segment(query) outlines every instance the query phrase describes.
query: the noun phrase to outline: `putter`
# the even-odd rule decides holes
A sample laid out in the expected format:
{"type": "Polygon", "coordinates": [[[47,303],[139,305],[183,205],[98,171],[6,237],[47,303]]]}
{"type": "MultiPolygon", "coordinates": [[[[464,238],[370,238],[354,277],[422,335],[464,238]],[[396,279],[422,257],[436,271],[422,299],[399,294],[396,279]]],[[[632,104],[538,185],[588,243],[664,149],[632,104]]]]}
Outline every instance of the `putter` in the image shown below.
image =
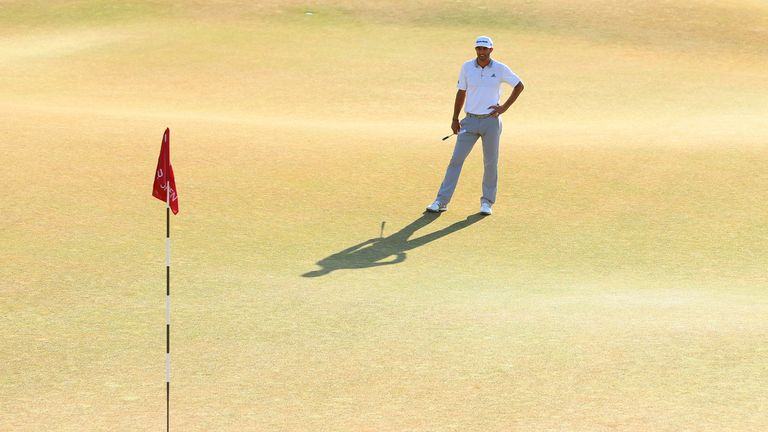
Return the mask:
{"type": "Polygon", "coordinates": [[[385,225],[385,221],[382,221],[381,226],[380,238],[383,238],[384,227],[385,225]]]}
{"type": "Polygon", "coordinates": [[[467,130],[461,129],[458,134],[452,133],[452,134],[447,136],[443,138],[442,137],[442,141],[444,141],[451,137],[451,136],[455,135],[459,135],[465,132],[467,130]]]}

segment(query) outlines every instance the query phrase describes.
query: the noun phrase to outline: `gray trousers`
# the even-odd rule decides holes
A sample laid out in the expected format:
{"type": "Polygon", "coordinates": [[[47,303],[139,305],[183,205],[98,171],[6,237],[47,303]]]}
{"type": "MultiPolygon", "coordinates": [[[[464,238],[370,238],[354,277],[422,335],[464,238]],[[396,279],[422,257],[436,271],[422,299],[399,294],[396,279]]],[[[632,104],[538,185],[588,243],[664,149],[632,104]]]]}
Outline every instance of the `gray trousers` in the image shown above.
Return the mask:
{"type": "Polygon", "coordinates": [[[460,123],[461,127],[453,153],[436,199],[445,204],[449,203],[456,188],[463,164],[478,139],[482,138],[484,169],[482,184],[482,193],[481,202],[487,202],[492,205],[496,200],[498,173],[499,141],[502,129],[501,117],[492,117],[482,118],[466,117],[460,123]]]}

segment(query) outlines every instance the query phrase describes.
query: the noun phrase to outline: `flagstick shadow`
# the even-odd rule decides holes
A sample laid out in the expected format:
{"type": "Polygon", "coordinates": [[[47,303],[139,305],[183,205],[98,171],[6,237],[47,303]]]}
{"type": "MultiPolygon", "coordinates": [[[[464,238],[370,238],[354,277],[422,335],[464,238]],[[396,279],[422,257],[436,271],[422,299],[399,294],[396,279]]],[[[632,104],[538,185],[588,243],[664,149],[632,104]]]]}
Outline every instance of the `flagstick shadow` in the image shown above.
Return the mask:
{"type": "Polygon", "coordinates": [[[470,215],[466,219],[434,232],[414,239],[408,240],[415,232],[431,223],[439,217],[441,213],[431,213],[425,212],[424,214],[399,231],[387,237],[370,239],[340,251],[318,261],[317,264],[321,269],[304,273],[302,277],[317,277],[326,275],[336,270],[345,269],[360,269],[386,265],[391,265],[403,262],[407,256],[406,252],[468,227],[484,218],[481,214],[470,215]]]}

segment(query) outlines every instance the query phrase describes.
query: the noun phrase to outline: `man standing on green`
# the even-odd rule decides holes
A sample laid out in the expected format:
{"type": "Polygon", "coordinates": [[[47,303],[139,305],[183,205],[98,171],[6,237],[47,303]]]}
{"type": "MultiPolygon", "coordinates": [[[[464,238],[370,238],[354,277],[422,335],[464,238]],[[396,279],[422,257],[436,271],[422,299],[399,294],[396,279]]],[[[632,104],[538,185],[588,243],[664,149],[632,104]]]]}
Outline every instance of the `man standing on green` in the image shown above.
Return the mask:
{"type": "Polygon", "coordinates": [[[458,82],[451,127],[457,139],[453,154],[435,201],[425,209],[430,212],[439,212],[446,211],[457,184],[463,164],[478,138],[482,138],[484,167],[480,213],[490,215],[496,199],[498,172],[499,142],[502,126],[500,115],[507,111],[525,88],[519,77],[504,64],[491,59],[493,48],[493,41],[488,36],[479,36],[475,42],[476,59],[465,62],[462,66],[458,82]],[[502,81],[514,87],[512,93],[503,105],[499,105],[502,81]],[[462,106],[467,116],[459,122],[459,116],[462,106]]]}

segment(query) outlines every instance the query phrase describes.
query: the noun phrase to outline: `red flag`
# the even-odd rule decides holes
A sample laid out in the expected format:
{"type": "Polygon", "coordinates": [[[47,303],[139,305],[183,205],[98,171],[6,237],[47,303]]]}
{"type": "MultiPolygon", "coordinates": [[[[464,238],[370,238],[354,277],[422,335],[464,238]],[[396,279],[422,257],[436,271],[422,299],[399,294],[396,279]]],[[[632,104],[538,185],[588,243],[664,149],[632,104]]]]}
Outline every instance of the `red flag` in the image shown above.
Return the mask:
{"type": "Polygon", "coordinates": [[[169,129],[167,128],[164,133],[153,186],[153,196],[166,203],[167,196],[170,201],[170,208],[174,214],[178,214],[178,197],[173,170],[170,160],[169,137],[169,129]],[[170,184],[170,193],[167,195],[166,186],[170,184]]]}

